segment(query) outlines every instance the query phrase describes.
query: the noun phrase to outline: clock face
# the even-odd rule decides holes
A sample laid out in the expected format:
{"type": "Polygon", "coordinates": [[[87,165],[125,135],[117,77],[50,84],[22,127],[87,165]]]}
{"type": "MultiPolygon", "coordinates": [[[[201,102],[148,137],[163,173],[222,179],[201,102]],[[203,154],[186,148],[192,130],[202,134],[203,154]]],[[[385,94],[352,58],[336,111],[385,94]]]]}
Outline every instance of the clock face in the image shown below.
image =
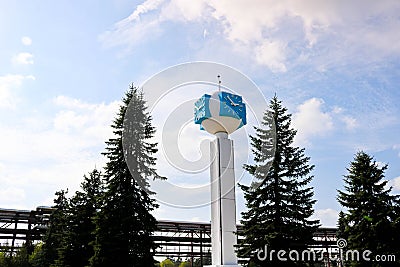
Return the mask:
{"type": "Polygon", "coordinates": [[[228,116],[233,117],[238,119],[242,119],[243,123],[246,124],[246,112],[245,105],[242,101],[242,97],[237,95],[232,94],[225,92],[221,92],[220,95],[221,106],[220,107],[220,115],[223,116],[228,116]]]}
{"type": "Polygon", "coordinates": [[[204,116],[205,112],[204,111],[199,109],[200,110],[195,111],[195,122],[200,121],[201,121],[203,116],[204,116]]]}
{"type": "Polygon", "coordinates": [[[236,95],[230,94],[224,94],[223,98],[224,98],[226,102],[228,102],[231,106],[235,106],[241,104],[242,100],[240,99],[242,98],[236,95]]]}
{"type": "Polygon", "coordinates": [[[200,124],[204,119],[211,117],[211,115],[208,108],[210,95],[205,94],[205,95],[195,102],[194,113],[194,119],[196,124],[200,124]]]}
{"type": "Polygon", "coordinates": [[[221,131],[221,127],[230,132],[230,133],[246,124],[246,108],[241,96],[236,95],[225,92],[216,92],[212,95],[204,94],[201,98],[194,103],[194,123],[199,124],[202,130],[203,122],[207,125],[208,132],[213,133],[218,130],[221,131]],[[211,118],[215,120],[207,120],[211,118]]]}

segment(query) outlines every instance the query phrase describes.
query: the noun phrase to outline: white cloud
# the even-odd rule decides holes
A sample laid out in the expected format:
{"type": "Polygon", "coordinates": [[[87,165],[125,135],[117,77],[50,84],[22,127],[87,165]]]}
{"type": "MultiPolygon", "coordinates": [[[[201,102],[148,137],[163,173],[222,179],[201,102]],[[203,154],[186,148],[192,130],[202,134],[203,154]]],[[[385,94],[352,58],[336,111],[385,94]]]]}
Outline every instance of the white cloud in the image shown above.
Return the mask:
{"type": "Polygon", "coordinates": [[[275,28],[280,18],[285,15],[285,8],[283,2],[269,1],[265,1],[261,0],[255,1],[250,4],[246,1],[243,0],[237,1],[233,5],[231,1],[220,1],[210,2],[210,5],[215,9],[212,15],[222,23],[227,38],[233,41],[238,41],[246,43],[263,40],[264,36],[264,31],[275,28]]]}
{"type": "Polygon", "coordinates": [[[14,187],[6,187],[8,188],[4,188],[0,189],[0,203],[5,203],[11,202],[15,203],[16,202],[20,202],[24,200],[25,198],[25,192],[23,189],[14,187]]]}
{"type": "Polygon", "coordinates": [[[391,180],[389,180],[388,185],[389,187],[392,186],[394,191],[396,191],[400,192],[400,176],[398,177],[397,177],[391,180]]]}
{"type": "Polygon", "coordinates": [[[138,20],[140,19],[140,15],[147,13],[158,8],[164,1],[165,0],[147,0],[142,4],[138,5],[135,10],[128,18],[129,21],[133,21],[138,20]]]}
{"type": "Polygon", "coordinates": [[[235,47],[245,48],[247,57],[255,57],[254,62],[266,66],[275,72],[285,71],[289,66],[285,63],[286,59],[292,58],[309,57],[307,64],[315,64],[317,69],[326,69],[333,63],[345,60],[373,61],[394,54],[400,54],[400,46],[396,45],[400,42],[400,22],[397,18],[400,8],[400,3],[395,0],[373,1],[343,1],[329,0],[325,1],[313,0],[300,1],[288,0],[277,1],[269,0],[258,0],[250,2],[243,0],[239,0],[234,2],[227,0],[214,1],[210,0],[202,0],[191,2],[180,0],[147,0],[135,8],[131,15],[117,23],[114,28],[101,36],[102,41],[111,46],[120,45],[125,45],[130,48],[147,38],[156,36],[163,31],[164,24],[169,21],[184,23],[196,23],[200,22],[213,27],[215,31],[221,33],[211,37],[220,40],[221,36],[235,47]],[[317,52],[312,49],[317,49],[323,53],[317,52]],[[332,51],[327,54],[323,51],[332,51]]]}
{"type": "Polygon", "coordinates": [[[117,112],[120,102],[116,101],[106,104],[102,103],[98,104],[87,103],[80,100],[64,96],[59,96],[54,99],[54,103],[64,109],[60,110],[55,116],[53,121],[55,130],[65,133],[79,134],[86,138],[86,142],[101,142],[106,140],[112,136],[111,122],[117,112]]]}
{"type": "Polygon", "coordinates": [[[108,46],[114,46],[125,45],[131,47],[138,42],[146,39],[147,37],[152,36],[152,37],[156,36],[159,29],[159,23],[158,19],[154,20],[147,20],[140,17],[145,14],[158,8],[164,1],[162,0],[147,0],[142,4],[138,5],[134,11],[126,18],[120,21],[115,24],[113,29],[105,32],[99,36],[99,39],[108,46]]]}
{"type": "Polygon", "coordinates": [[[207,8],[206,1],[197,1],[175,0],[171,0],[165,4],[161,10],[160,19],[162,21],[168,20],[179,21],[193,21],[197,20],[202,19],[207,8]]]}
{"type": "Polygon", "coordinates": [[[319,219],[323,227],[337,227],[338,216],[339,212],[335,210],[329,208],[327,209],[317,209],[312,217],[312,219],[319,219]]]}
{"type": "MultiPolygon", "coordinates": [[[[400,148],[400,144],[396,144],[394,145],[393,145],[392,149],[395,150],[399,150],[400,148]]],[[[400,151],[398,154],[399,158],[400,156],[400,151]]]]}
{"type": "Polygon", "coordinates": [[[0,108],[14,108],[16,105],[18,101],[18,97],[15,95],[14,91],[20,87],[21,87],[23,81],[29,79],[34,81],[35,77],[31,75],[26,76],[14,74],[9,74],[4,76],[0,76],[0,108]]]}
{"type": "Polygon", "coordinates": [[[296,143],[303,145],[310,143],[310,138],[316,136],[322,136],[332,131],[333,129],[333,121],[331,115],[328,113],[323,111],[322,109],[324,102],[322,99],[316,98],[312,98],[297,107],[297,112],[293,114],[293,120],[292,120],[294,128],[298,130],[296,137],[296,143]]]}
{"type": "Polygon", "coordinates": [[[203,34],[203,38],[205,39],[209,34],[207,30],[208,29],[204,29],[203,34]]]}
{"type": "Polygon", "coordinates": [[[344,123],[346,130],[347,130],[351,131],[360,126],[358,120],[352,116],[343,114],[345,110],[341,107],[337,106],[334,106],[332,110],[332,115],[333,115],[339,119],[340,121],[344,123]]]}
{"type": "Polygon", "coordinates": [[[345,124],[347,130],[351,130],[355,129],[358,125],[358,123],[356,119],[350,116],[343,116],[341,119],[345,124]]]}
{"type": "Polygon", "coordinates": [[[387,165],[387,163],[381,162],[380,161],[376,161],[375,163],[378,168],[382,168],[387,165]]]}
{"type": "Polygon", "coordinates": [[[107,31],[99,36],[99,39],[107,46],[111,47],[116,46],[125,45],[129,48],[133,47],[137,42],[146,40],[149,36],[148,33],[152,33],[151,38],[157,36],[159,31],[159,21],[145,21],[139,20],[135,22],[128,20],[123,20],[116,24],[114,30],[107,31]]]}
{"type": "Polygon", "coordinates": [[[323,137],[337,129],[344,129],[348,131],[352,131],[360,126],[358,120],[352,116],[346,114],[346,111],[341,107],[335,106],[329,111],[323,111],[329,107],[324,108],[325,104],[324,99],[316,98],[311,98],[297,107],[297,111],[293,114],[293,118],[292,120],[294,128],[298,130],[295,140],[296,144],[301,146],[310,145],[312,137],[323,137]]]}
{"type": "Polygon", "coordinates": [[[343,112],[343,108],[336,106],[334,106],[332,112],[335,114],[339,114],[343,112]]]}
{"type": "MultiPolygon", "coordinates": [[[[91,110],[95,109],[100,105],[104,105],[102,104],[94,104],[85,102],[79,99],[77,99],[61,95],[53,99],[53,102],[58,106],[63,108],[72,109],[84,109],[91,110]]],[[[116,101],[112,104],[115,105],[119,103],[116,101]]]]}
{"type": "MultiPolygon", "coordinates": [[[[0,130],[2,134],[0,156],[0,183],[6,188],[23,188],[30,199],[35,199],[36,203],[30,205],[41,205],[43,201],[53,196],[55,191],[67,187],[73,191],[78,188],[84,174],[90,171],[96,166],[100,168],[105,165],[105,157],[100,154],[104,149],[104,142],[113,136],[111,125],[119,106],[119,102],[115,101],[107,104],[103,103],[89,103],[81,100],[63,96],[60,96],[54,99],[55,108],[59,110],[51,117],[44,117],[36,118],[37,114],[27,114],[28,118],[16,126],[4,124],[0,126],[0,130]],[[31,121],[41,121],[40,126],[32,126],[31,121]]],[[[11,201],[4,201],[1,205],[16,206],[11,201]]]]}
{"type": "Polygon", "coordinates": [[[268,66],[272,71],[277,72],[286,72],[285,59],[285,45],[278,41],[272,41],[266,40],[259,46],[255,48],[255,56],[256,60],[259,64],[268,66]]]}
{"type": "Polygon", "coordinates": [[[37,119],[48,123],[43,123],[43,128],[35,128],[30,125],[30,120],[18,127],[12,126],[2,125],[1,130],[3,138],[0,141],[0,146],[4,148],[0,152],[0,161],[8,163],[18,162],[29,165],[33,163],[38,166],[44,162],[49,161],[56,163],[68,164],[77,160],[84,160],[88,158],[97,158],[95,152],[102,148],[105,141],[112,136],[112,129],[110,126],[118,108],[118,102],[112,102],[108,104],[101,103],[99,104],[87,104],[89,108],[81,109],[67,109],[61,108],[52,118],[44,117],[37,119]]]}
{"type": "MultiPolygon", "coordinates": [[[[265,0],[254,1],[250,4],[246,0],[232,2],[228,0],[209,2],[211,6],[215,8],[215,13],[225,29],[225,33],[229,39],[244,42],[252,42],[257,43],[273,36],[286,44],[292,43],[295,45],[286,51],[287,55],[295,51],[298,45],[302,46],[302,51],[309,53],[308,49],[320,44],[334,51],[339,49],[341,53],[351,56],[372,52],[374,57],[391,53],[399,53],[400,49],[398,45],[399,39],[399,21],[396,16],[400,9],[400,3],[395,0],[389,0],[381,2],[371,1],[341,1],[331,0],[325,1],[313,0],[301,1],[285,0],[281,1],[265,0]],[[299,41],[302,36],[309,46],[304,47],[299,41]],[[349,49],[349,45],[355,49],[349,49]]],[[[333,57],[336,53],[324,57],[333,57]]]]}
{"type": "Polygon", "coordinates": [[[25,36],[21,38],[21,40],[22,44],[26,46],[30,46],[32,43],[32,39],[29,37],[25,36]]]}
{"type": "Polygon", "coordinates": [[[33,56],[34,58],[33,54],[26,52],[22,52],[14,56],[12,60],[14,64],[29,65],[33,64],[34,63],[33,56]]]}

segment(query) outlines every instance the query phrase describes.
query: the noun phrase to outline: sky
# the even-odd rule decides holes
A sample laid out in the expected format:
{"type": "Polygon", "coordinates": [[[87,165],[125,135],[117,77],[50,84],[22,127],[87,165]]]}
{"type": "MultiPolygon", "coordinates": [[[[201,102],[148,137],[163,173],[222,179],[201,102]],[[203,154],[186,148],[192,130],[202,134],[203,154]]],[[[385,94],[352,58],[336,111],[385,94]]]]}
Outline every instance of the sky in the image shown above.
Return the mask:
{"type": "MultiPolygon", "coordinates": [[[[343,177],[356,152],[362,150],[373,156],[380,166],[387,164],[386,178],[396,194],[400,194],[400,122],[399,118],[400,82],[400,2],[396,0],[368,0],[346,1],[337,0],[271,1],[152,0],[142,1],[110,0],[55,1],[0,0],[0,207],[12,209],[34,209],[38,206],[52,205],[55,191],[67,188],[71,194],[77,190],[84,174],[103,166],[107,160],[102,156],[106,140],[112,136],[111,124],[123,96],[130,84],[143,87],[146,97],[159,96],[158,100],[150,103],[159,147],[157,168],[160,174],[169,178],[163,185],[157,182],[152,185],[161,206],[153,214],[159,219],[186,221],[210,221],[208,181],[208,142],[214,138],[192,123],[192,103],[205,93],[216,91],[217,75],[221,75],[222,87],[241,94],[249,110],[249,124],[230,136],[235,142],[235,166],[237,182],[245,183],[252,179],[240,167],[252,160],[248,140],[260,111],[266,108],[270,99],[276,94],[292,115],[292,125],[298,131],[294,144],[305,148],[305,153],[314,165],[315,215],[324,226],[335,226],[338,212],[343,208],[336,202],[337,189],[343,189],[343,177]],[[166,75],[188,62],[207,62],[216,68],[175,72],[178,76],[166,75]],[[205,82],[183,83],[201,74],[205,82]]],[[[245,208],[242,191],[237,190],[237,218],[245,208]]]]}

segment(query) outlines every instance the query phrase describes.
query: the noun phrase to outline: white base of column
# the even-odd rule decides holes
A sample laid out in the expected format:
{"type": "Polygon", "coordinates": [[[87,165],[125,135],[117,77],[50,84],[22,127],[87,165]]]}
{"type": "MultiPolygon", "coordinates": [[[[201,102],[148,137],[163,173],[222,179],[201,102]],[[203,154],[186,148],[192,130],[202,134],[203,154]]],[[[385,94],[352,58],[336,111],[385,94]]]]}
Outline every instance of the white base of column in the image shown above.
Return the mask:
{"type": "Polygon", "coordinates": [[[240,267],[242,266],[236,265],[206,265],[203,267],[240,267]]]}

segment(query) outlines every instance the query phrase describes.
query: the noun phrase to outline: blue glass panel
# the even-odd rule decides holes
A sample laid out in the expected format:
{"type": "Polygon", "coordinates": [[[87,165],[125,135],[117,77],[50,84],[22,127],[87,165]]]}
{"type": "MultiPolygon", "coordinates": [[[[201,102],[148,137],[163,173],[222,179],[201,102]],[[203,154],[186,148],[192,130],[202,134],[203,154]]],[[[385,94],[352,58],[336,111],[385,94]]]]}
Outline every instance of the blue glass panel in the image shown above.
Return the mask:
{"type": "Polygon", "coordinates": [[[242,101],[242,97],[240,96],[225,92],[221,92],[219,93],[220,105],[220,111],[219,115],[221,116],[225,116],[234,118],[241,119],[244,126],[247,122],[246,117],[246,109],[245,105],[242,101]]]}
{"type": "Polygon", "coordinates": [[[207,94],[204,94],[200,99],[195,102],[194,115],[194,122],[197,124],[201,124],[201,123],[203,120],[211,117],[211,115],[209,107],[209,100],[211,96],[207,94]]]}

